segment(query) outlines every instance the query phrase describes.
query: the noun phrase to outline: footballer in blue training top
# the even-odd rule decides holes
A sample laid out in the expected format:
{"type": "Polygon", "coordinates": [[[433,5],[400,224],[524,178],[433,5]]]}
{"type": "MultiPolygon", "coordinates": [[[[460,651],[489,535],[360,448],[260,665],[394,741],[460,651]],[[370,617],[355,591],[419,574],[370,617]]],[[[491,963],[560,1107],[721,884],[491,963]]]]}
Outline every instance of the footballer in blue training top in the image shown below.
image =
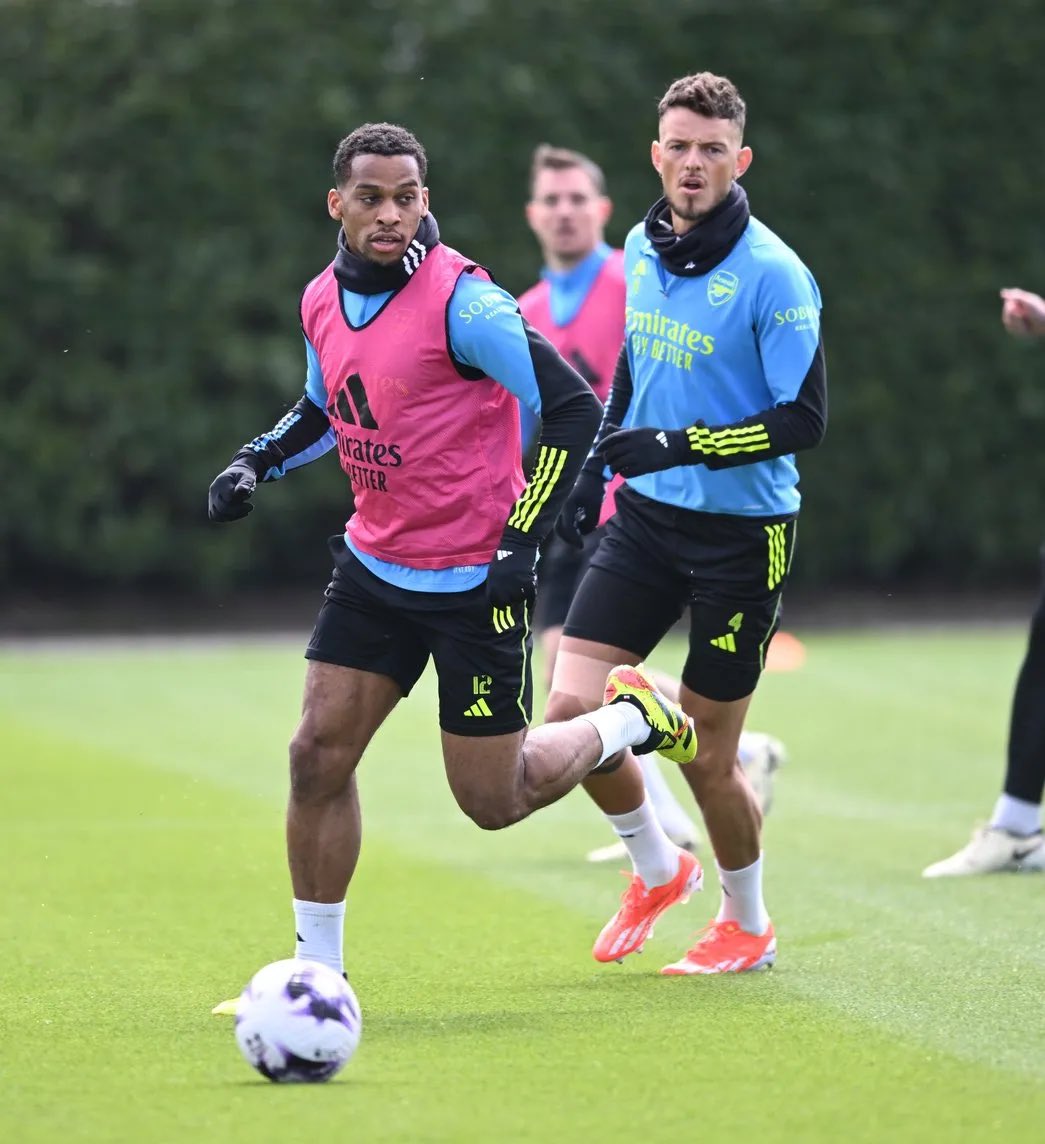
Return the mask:
{"type": "MultiPolygon", "coordinates": [[[[751,212],[739,181],[754,157],[743,139],[747,107],[732,81],[705,71],[673,82],[658,106],[658,134],[650,153],[664,192],[625,241],[626,329],[598,439],[558,520],[558,532],[576,543],[596,525],[605,481],[612,472],[625,477],[616,509],[568,612],[546,715],[565,719],[602,702],[601,677],[623,659],[637,666],[689,609],[689,646],[682,672],[681,703],[698,731],[698,756],[681,769],[703,813],[723,892],[719,911],[692,949],[663,973],[710,974],[765,968],[776,960],[776,939],[762,893],[761,812],[737,759],[738,738],[780,616],[781,597],[793,556],[800,499],[795,453],[819,444],[826,426],[826,382],[818,286],[797,255],[751,212]]],[[[610,817],[631,855],[635,873],[620,908],[595,943],[595,958],[609,962],[641,948],[659,914],[695,888],[692,873],[645,803],[637,811],[610,817]]],[[[633,772],[602,767],[587,783],[601,805],[634,806],[633,772]]]]}

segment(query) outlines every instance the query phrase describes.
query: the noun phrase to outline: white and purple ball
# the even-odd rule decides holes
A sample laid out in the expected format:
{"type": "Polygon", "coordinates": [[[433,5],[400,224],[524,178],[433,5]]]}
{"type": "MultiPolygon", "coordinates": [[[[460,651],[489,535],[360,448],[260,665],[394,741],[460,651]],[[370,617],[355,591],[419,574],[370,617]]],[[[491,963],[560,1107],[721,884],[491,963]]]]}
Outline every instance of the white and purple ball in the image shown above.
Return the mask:
{"type": "Polygon", "coordinates": [[[321,1082],[332,1078],[351,1058],[359,1045],[362,1029],[361,1013],[355,994],[343,976],[324,964],[300,959],[290,959],[273,962],[257,972],[240,995],[236,1019],[236,1040],[246,1060],[263,1075],[274,1082],[321,1082]]]}

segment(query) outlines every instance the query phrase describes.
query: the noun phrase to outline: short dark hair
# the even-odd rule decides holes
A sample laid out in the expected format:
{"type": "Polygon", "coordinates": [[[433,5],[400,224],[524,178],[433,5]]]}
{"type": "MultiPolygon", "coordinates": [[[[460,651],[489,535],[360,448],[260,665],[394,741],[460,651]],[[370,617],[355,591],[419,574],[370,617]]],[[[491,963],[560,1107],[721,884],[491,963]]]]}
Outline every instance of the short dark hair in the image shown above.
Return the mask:
{"type": "Polygon", "coordinates": [[[530,193],[532,197],[539,173],[543,170],[562,170],[578,168],[584,171],[591,179],[599,195],[606,194],[606,181],[601,167],[588,157],[579,152],[542,143],[536,147],[533,153],[530,176],[530,193]]]}
{"type": "Polygon", "coordinates": [[[685,107],[704,117],[730,120],[737,124],[742,137],[746,120],[746,105],[733,81],[706,71],[674,80],[658,104],[658,120],[672,107],[685,107]]]}
{"type": "Polygon", "coordinates": [[[422,144],[410,131],[400,125],[384,122],[362,124],[340,141],[333,159],[333,170],[336,186],[341,187],[351,179],[352,160],[358,155],[371,154],[386,156],[413,156],[417,162],[421,183],[425,183],[427,172],[427,156],[422,144]]]}

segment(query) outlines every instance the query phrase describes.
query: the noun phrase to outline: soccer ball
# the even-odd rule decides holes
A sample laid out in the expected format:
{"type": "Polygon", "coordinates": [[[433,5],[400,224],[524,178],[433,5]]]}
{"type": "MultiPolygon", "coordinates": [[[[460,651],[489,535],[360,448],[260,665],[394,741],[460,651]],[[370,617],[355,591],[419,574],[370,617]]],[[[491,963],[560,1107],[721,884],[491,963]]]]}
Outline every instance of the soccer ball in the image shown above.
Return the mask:
{"type": "Polygon", "coordinates": [[[361,1013],[355,994],[343,976],[321,963],[299,959],[286,959],[269,964],[255,974],[242,993],[237,1006],[235,1036],[243,1056],[262,1075],[275,1082],[321,1082],[332,1078],[351,1058],[359,1045],[362,1029],[361,1013]]]}

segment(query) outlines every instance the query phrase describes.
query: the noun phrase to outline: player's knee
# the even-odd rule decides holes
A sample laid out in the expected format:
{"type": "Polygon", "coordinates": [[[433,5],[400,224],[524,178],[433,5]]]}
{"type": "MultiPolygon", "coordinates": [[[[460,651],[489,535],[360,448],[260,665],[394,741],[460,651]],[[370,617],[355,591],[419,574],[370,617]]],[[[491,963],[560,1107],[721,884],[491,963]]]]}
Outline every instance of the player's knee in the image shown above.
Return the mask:
{"type": "Polygon", "coordinates": [[[735,797],[737,782],[744,783],[744,772],[735,754],[731,754],[726,750],[708,750],[702,754],[698,752],[697,758],[691,763],[680,768],[694,796],[701,807],[717,804],[721,798],[735,797]]]}
{"type": "Polygon", "coordinates": [[[566,721],[593,710],[593,705],[585,702],[582,698],[562,691],[552,690],[545,705],[544,721],[548,723],[566,721]]]}
{"type": "Polygon", "coordinates": [[[466,808],[465,813],[481,831],[501,831],[507,826],[512,826],[525,817],[525,813],[509,807],[500,807],[500,805],[485,803],[477,803],[474,807],[466,808]]]}
{"type": "Polygon", "coordinates": [[[691,762],[680,768],[692,789],[699,794],[703,791],[732,782],[734,775],[734,770],[737,765],[736,754],[700,738],[698,733],[699,743],[697,757],[691,762]]]}
{"type": "Polygon", "coordinates": [[[516,811],[511,811],[506,808],[488,808],[478,815],[470,815],[473,822],[482,829],[488,831],[498,831],[513,825],[521,820],[524,815],[516,811]]]}
{"type": "Polygon", "coordinates": [[[479,828],[488,831],[495,831],[504,829],[516,823],[526,816],[526,810],[511,804],[481,798],[461,804],[464,812],[479,828]]]}
{"type": "Polygon", "coordinates": [[[291,794],[296,802],[322,802],[343,794],[351,781],[359,756],[350,746],[332,740],[303,725],[295,734],[289,746],[290,780],[291,794]]]}

